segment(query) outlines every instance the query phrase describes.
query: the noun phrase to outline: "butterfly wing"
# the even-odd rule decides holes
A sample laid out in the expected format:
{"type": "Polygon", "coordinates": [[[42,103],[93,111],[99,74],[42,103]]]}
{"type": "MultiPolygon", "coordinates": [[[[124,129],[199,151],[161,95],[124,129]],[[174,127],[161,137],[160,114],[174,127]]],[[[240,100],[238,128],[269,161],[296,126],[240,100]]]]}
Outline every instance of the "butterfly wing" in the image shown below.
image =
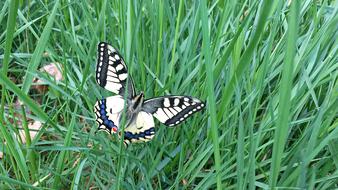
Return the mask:
{"type": "Polygon", "coordinates": [[[108,132],[109,133],[113,132],[117,132],[119,124],[119,118],[121,113],[122,113],[124,106],[124,102],[125,102],[122,96],[118,95],[114,96],[113,96],[97,101],[94,107],[94,111],[96,116],[96,121],[98,125],[98,130],[104,130],[108,132]]]}
{"type": "Polygon", "coordinates": [[[192,114],[201,110],[205,107],[205,103],[198,99],[188,96],[162,96],[164,97],[159,97],[151,99],[146,100],[143,105],[143,110],[148,113],[150,113],[162,123],[170,127],[174,126],[180,123],[186,119],[192,114]]]}
{"type": "Polygon", "coordinates": [[[104,88],[116,94],[120,95],[124,97],[124,95],[128,90],[128,98],[130,99],[135,96],[135,91],[133,82],[131,78],[128,74],[127,67],[122,57],[118,51],[109,44],[101,41],[98,45],[98,56],[96,70],[96,80],[99,85],[104,88]],[[128,85],[127,83],[128,78],[128,85]]]}
{"type": "MultiPolygon", "coordinates": [[[[109,133],[113,132],[115,133],[122,129],[120,127],[121,114],[123,113],[124,105],[125,102],[122,96],[116,95],[97,101],[94,107],[94,111],[96,115],[96,121],[98,125],[98,130],[103,130],[109,133]]],[[[155,132],[153,116],[149,113],[142,111],[136,114],[136,119],[131,119],[127,114],[126,119],[128,124],[124,131],[124,144],[128,145],[135,142],[145,142],[151,140],[154,136],[155,132]],[[129,123],[129,120],[133,121],[129,123]]]]}
{"type": "Polygon", "coordinates": [[[150,113],[147,113],[143,111],[142,111],[137,114],[136,119],[136,120],[125,128],[124,133],[124,143],[127,147],[130,143],[141,142],[145,142],[149,141],[153,138],[155,134],[155,130],[154,126],[155,126],[154,122],[153,117],[150,113]]]}

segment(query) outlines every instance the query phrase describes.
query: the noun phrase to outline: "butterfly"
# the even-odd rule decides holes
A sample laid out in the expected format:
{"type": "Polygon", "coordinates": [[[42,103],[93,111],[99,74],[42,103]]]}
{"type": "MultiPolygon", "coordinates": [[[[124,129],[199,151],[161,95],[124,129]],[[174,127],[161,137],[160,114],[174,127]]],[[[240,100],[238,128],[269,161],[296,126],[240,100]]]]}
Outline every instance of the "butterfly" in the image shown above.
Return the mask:
{"type": "Polygon", "coordinates": [[[100,42],[97,47],[98,53],[96,69],[96,82],[102,87],[116,94],[115,96],[112,96],[99,100],[95,103],[94,110],[96,117],[96,121],[98,125],[98,131],[103,130],[109,133],[118,133],[121,138],[120,126],[123,120],[125,125],[124,130],[124,143],[127,147],[130,143],[139,142],[145,142],[151,140],[155,134],[155,128],[154,117],[166,126],[171,127],[178,125],[194,113],[200,111],[205,107],[205,103],[199,99],[188,96],[162,96],[149,99],[145,99],[143,91],[137,95],[135,91],[133,80],[128,73],[127,66],[119,52],[109,44],[104,42],[100,42]]]}

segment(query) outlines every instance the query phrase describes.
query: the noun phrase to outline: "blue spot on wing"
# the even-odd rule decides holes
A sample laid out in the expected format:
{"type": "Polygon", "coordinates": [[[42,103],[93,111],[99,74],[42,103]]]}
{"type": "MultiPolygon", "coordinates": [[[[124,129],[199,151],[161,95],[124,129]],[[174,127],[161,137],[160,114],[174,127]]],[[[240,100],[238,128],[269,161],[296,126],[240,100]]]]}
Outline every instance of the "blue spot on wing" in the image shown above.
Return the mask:
{"type": "Polygon", "coordinates": [[[100,104],[100,101],[99,104],[100,110],[98,110],[100,114],[99,116],[102,121],[103,121],[103,124],[110,132],[114,126],[115,127],[117,128],[117,127],[112,120],[108,119],[107,113],[106,110],[106,100],[104,99],[102,99],[100,104]]]}
{"type": "Polygon", "coordinates": [[[125,131],[124,135],[124,139],[127,140],[131,141],[133,139],[140,140],[140,138],[148,139],[146,138],[154,134],[155,130],[154,127],[151,128],[144,131],[140,131],[139,133],[134,133],[127,131],[125,131]]]}

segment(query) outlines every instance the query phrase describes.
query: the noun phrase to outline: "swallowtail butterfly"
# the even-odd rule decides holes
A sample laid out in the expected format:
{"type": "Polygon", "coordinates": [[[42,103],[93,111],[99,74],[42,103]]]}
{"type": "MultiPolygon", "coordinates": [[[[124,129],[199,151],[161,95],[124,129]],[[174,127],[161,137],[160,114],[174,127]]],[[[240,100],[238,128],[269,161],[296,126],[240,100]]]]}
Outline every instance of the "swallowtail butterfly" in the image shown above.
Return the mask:
{"type": "Polygon", "coordinates": [[[155,132],[155,126],[153,117],[157,118],[159,121],[167,126],[172,127],[182,122],[194,113],[203,109],[205,105],[205,103],[196,98],[188,96],[165,96],[148,99],[145,99],[142,91],[139,95],[136,95],[134,85],[132,79],[128,74],[127,66],[119,52],[107,43],[103,42],[98,44],[98,54],[96,70],[96,82],[102,87],[118,95],[100,99],[96,102],[94,109],[96,116],[96,121],[98,124],[98,130],[103,130],[109,133],[118,133],[120,137],[122,135],[119,131],[123,116],[125,119],[124,140],[124,144],[127,145],[133,142],[142,142],[151,140],[154,136],[155,132]]]}

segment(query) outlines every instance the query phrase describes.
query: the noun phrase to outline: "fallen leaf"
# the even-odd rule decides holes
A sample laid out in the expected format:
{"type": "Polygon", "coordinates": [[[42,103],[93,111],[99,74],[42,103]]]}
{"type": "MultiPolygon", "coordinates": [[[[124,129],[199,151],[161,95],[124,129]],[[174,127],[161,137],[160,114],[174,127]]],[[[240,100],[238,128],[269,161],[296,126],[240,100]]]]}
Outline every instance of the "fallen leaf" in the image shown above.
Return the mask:
{"type": "MultiPolygon", "coordinates": [[[[36,135],[40,129],[42,125],[43,124],[39,121],[35,121],[32,123],[28,124],[29,133],[31,141],[32,140],[33,140],[36,135]]],[[[23,129],[20,129],[19,131],[19,135],[21,139],[21,142],[25,144],[27,139],[23,129]]]]}
{"type": "MultiPolygon", "coordinates": [[[[57,62],[53,63],[51,63],[47,65],[46,65],[39,69],[41,72],[45,72],[51,76],[54,77],[55,81],[59,81],[63,80],[62,72],[61,72],[59,68],[61,68],[59,63],[57,62]]],[[[39,83],[36,85],[32,86],[32,88],[37,90],[41,93],[45,93],[47,91],[48,87],[47,85],[39,84],[44,82],[40,79],[36,78],[33,79],[34,83],[39,83]]]]}

